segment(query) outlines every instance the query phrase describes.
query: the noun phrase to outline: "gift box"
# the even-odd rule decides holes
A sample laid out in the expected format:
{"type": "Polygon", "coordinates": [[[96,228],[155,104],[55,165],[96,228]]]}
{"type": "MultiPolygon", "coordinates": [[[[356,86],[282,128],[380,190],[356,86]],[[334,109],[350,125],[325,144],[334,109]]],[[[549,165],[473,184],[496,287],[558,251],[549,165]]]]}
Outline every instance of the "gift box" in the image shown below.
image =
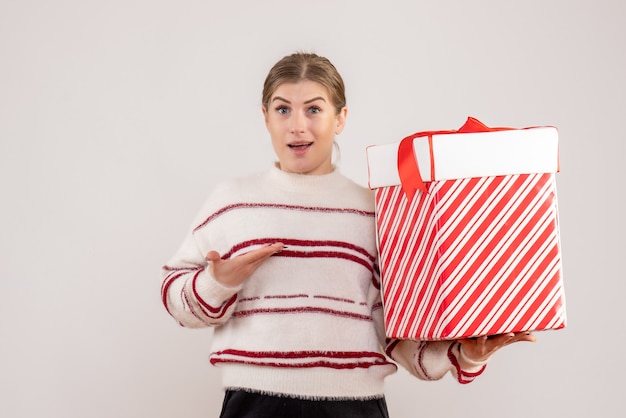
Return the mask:
{"type": "Polygon", "coordinates": [[[559,171],[558,152],[558,130],[554,127],[542,126],[519,129],[505,128],[489,128],[471,116],[459,130],[422,132],[406,137],[401,142],[367,147],[369,187],[375,191],[377,228],[380,259],[381,281],[386,331],[389,337],[402,339],[443,340],[516,332],[564,328],[566,324],[565,298],[563,286],[555,175],[559,171]]]}

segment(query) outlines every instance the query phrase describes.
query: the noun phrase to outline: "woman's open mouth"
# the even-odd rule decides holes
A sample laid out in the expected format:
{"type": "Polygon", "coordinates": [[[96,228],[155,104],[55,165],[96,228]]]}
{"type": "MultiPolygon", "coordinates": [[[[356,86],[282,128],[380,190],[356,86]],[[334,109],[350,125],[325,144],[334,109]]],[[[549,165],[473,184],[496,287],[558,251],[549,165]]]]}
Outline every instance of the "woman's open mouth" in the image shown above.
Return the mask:
{"type": "Polygon", "coordinates": [[[292,150],[297,154],[302,154],[304,153],[312,146],[313,142],[305,142],[301,143],[296,143],[288,144],[288,147],[292,150]]]}

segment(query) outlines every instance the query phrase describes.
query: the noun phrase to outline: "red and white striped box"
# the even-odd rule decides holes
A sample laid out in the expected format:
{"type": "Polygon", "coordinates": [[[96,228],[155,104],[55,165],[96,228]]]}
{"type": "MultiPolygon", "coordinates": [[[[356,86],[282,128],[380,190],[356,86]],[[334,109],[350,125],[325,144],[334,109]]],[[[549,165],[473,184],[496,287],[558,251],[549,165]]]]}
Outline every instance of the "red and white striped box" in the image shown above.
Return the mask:
{"type": "Polygon", "coordinates": [[[484,335],[563,328],[566,324],[565,300],[563,287],[555,176],[558,171],[558,130],[553,127],[534,127],[521,129],[488,128],[475,119],[470,118],[460,130],[416,133],[397,143],[367,147],[370,188],[375,190],[378,239],[386,331],[389,338],[435,340],[456,339],[484,335]]]}

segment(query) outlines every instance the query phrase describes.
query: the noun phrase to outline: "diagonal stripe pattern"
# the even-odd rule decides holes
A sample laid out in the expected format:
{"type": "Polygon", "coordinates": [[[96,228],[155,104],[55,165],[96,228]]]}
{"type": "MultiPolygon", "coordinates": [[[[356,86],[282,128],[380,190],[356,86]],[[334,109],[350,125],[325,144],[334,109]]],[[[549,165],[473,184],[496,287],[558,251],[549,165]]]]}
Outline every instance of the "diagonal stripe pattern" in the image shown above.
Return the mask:
{"type": "Polygon", "coordinates": [[[410,203],[399,186],[376,188],[376,205],[382,287],[387,332],[389,337],[428,340],[452,339],[509,332],[563,328],[566,324],[564,293],[562,279],[555,178],[553,173],[493,176],[429,182],[426,193],[418,193],[410,203]]]}

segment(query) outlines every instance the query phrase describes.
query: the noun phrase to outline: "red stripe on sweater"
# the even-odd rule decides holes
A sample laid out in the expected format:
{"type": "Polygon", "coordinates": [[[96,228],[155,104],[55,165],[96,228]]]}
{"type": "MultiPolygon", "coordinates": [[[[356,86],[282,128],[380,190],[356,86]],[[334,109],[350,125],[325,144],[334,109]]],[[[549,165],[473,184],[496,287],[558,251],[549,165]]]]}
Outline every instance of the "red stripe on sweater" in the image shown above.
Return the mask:
{"type": "Polygon", "coordinates": [[[324,247],[337,247],[343,249],[348,249],[361,254],[374,263],[376,256],[371,254],[364,248],[345,241],[329,240],[310,240],[288,239],[282,240],[278,238],[267,238],[272,241],[265,241],[268,242],[282,242],[286,245],[302,246],[307,247],[323,246],[324,247]]]}
{"type": "Polygon", "coordinates": [[[175,272],[178,271],[193,271],[201,269],[203,269],[204,268],[199,266],[187,267],[174,267],[166,265],[165,265],[161,268],[165,271],[175,272]]]}
{"type": "Polygon", "coordinates": [[[233,359],[214,359],[210,359],[211,364],[215,365],[219,363],[233,363],[257,366],[261,366],[281,368],[308,368],[321,367],[337,369],[345,369],[368,368],[373,366],[388,365],[393,365],[393,363],[387,362],[365,362],[343,363],[334,363],[326,361],[318,361],[306,363],[284,363],[255,361],[248,361],[233,359]]]}
{"type": "MultiPolygon", "coordinates": [[[[204,323],[206,326],[210,325],[206,320],[206,319],[200,316],[193,307],[194,306],[190,303],[190,299],[188,293],[184,287],[183,287],[181,296],[190,313],[197,319],[204,323]]],[[[201,306],[200,308],[204,316],[207,316],[201,306]]]]}
{"type": "Polygon", "coordinates": [[[176,268],[165,265],[161,269],[166,272],[170,272],[164,279],[161,286],[161,294],[163,295],[166,287],[169,287],[170,282],[174,280],[178,277],[187,273],[202,269],[202,267],[186,267],[176,268]],[[181,274],[174,274],[179,273],[181,274]]]}
{"type": "Polygon", "coordinates": [[[332,251],[300,251],[284,250],[279,253],[273,255],[278,257],[299,258],[323,258],[342,259],[354,262],[361,265],[371,271],[373,271],[373,268],[371,264],[359,257],[354,255],[340,252],[332,251]]]}
{"type": "Polygon", "coordinates": [[[264,299],[288,299],[302,298],[306,298],[310,297],[306,294],[293,294],[291,295],[270,295],[264,296],[264,299]]]}
{"type": "Polygon", "coordinates": [[[240,299],[239,298],[239,303],[245,302],[249,302],[258,300],[262,299],[258,296],[253,296],[255,297],[248,297],[240,299]]]}
{"type": "Polygon", "coordinates": [[[313,295],[313,298],[330,300],[338,302],[343,302],[351,304],[356,304],[356,301],[350,299],[324,295],[313,295]]]}
{"type": "Polygon", "coordinates": [[[233,349],[227,349],[218,352],[214,352],[213,355],[231,355],[258,359],[263,358],[293,359],[318,358],[347,359],[373,357],[386,362],[386,358],[380,353],[367,351],[316,351],[312,350],[294,351],[253,351],[233,349]]]}
{"type": "Polygon", "coordinates": [[[423,341],[419,343],[418,350],[418,356],[417,363],[421,372],[421,373],[426,380],[434,380],[427,372],[425,365],[424,367],[423,359],[427,344],[423,341]]]}
{"type": "Polygon", "coordinates": [[[167,302],[167,296],[169,288],[174,281],[189,272],[186,268],[187,271],[183,271],[177,270],[167,276],[163,281],[161,289],[162,303],[169,314],[172,315],[169,309],[167,302]]]}
{"type": "Polygon", "coordinates": [[[395,348],[399,343],[401,340],[387,338],[386,341],[387,346],[386,347],[385,351],[388,357],[393,358],[391,354],[395,348]]]}
{"type": "Polygon", "coordinates": [[[368,368],[372,366],[385,365],[393,365],[380,353],[375,352],[335,351],[286,351],[282,352],[264,351],[250,351],[231,349],[212,353],[210,361],[212,364],[221,363],[235,363],[262,366],[269,366],[283,368],[300,368],[323,367],[341,369],[368,368]],[[318,360],[307,362],[288,362],[291,360],[302,360],[305,359],[316,359],[318,360]],[[231,356],[240,358],[220,358],[223,356],[231,356]],[[356,361],[348,362],[340,362],[343,360],[352,360],[356,361]],[[371,361],[360,361],[369,357],[371,361]]]}
{"type": "Polygon", "coordinates": [[[485,369],[486,365],[483,365],[478,371],[473,373],[464,371],[461,367],[459,362],[452,350],[456,343],[459,345],[459,351],[462,343],[457,342],[450,344],[447,354],[450,361],[456,369],[457,373],[457,379],[459,383],[464,384],[471,383],[478,375],[482,374],[485,369]]]}
{"type": "MultiPolygon", "coordinates": [[[[177,280],[186,276],[190,273],[195,273],[191,280],[193,295],[199,304],[203,314],[208,318],[215,319],[219,319],[223,317],[231,305],[235,303],[237,299],[237,295],[235,295],[219,307],[214,307],[205,302],[196,290],[196,281],[198,276],[204,269],[204,267],[182,267],[178,268],[165,265],[162,270],[172,272],[163,279],[161,290],[162,302],[170,316],[171,314],[167,302],[167,296],[170,286],[177,280]]],[[[183,286],[180,297],[184,300],[190,313],[203,322],[207,323],[205,319],[201,317],[193,308],[189,296],[186,292],[183,286]]]]}
{"type": "Polygon", "coordinates": [[[293,210],[329,213],[344,213],[353,214],[361,216],[373,217],[376,213],[372,212],[349,208],[310,207],[306,206],[281,204],[259,203],[238,203],[226,206],[218,210],[212,214],[200,224],[194,228],[194,232],[203,227],[213,220],[227,212],[238,209],[257,209],[261,208],[266,209],[293,210]]]}
{"type": "MultiPolygon", "coordinates": [[[[374,265],[375,259],[375,255],[370,254],[366,249],[348,242],[331,240],[302,240],[289,238],[270,237],[260,238],[244,241],[233,246],[229,251],[222,255],[222,259],[229,259],[233,254],[249,247],[260,246],[269,243],[280,242],[287,246],[296,246],[312,248],[319,247],[335,247],[342,250],[350,250],[362,255],[374,265]]],[[[369,269],[378,273],[378,266],[372,267],[369,269]]]]}
{"type": "Polygon", "coordinates": [[[232,317],[244,317],[259,314],[290,314],[313,313],[318,313],[349,318],[359,320],[372,321],[372,316],[360,314],[354,312],[340,311],[326,308],[312,307],[294,307],[292,308],[262,308],[246,310],[241,310],[234,313],[232,317]]]}
{"type": "MultiPolygon", "coordinates": [[[[318,299],[329,300],[337,302],[341,302],[351,304],[357,304],[356,300],[345,298],[338,297],[330,295],[325,295],[319,294],[310,296],[306,294],[277,294],[273,295],[268,295],[261,297],[264,299],[296,299],[300,298],[305,299],[309,298],[318,299]]],[[[259,295],[258,296],[239,299],[239,304],[260,300],[261,298],[259,295]]],[[[378,303],[373,306],[372,310],[379,308],[382,308],[382,303],[378,303]]],[[[361,301],[363,302],[358,302],[359,305],[364,306],[368,305],[366,301],[361,301]]]]}
{"type": "Polygon", "coordinates": [[[310,240],[284,239],[285,238],[267,237],[244,241],[235,245],[220,257],[225,260],[230,258],[236,253],[244,250],[249,247],[254,247],[273,242],[281,242],[287,246],[316,247],[336,247],[340,249],[349,249],[362,255],[366,258],[362,258],[356,255],[340,251],[321,250],[315,251],[306,251],[284,250],[279,253],[274,254],[275,257],[307,258],[327,258],[342,259],[354,262],[363,266],[374,273],[373,282],[376,288],[379,281],[375,280],[377,273],[377,267],[374,263],[375,257],[362,247],[356,246],[350,243],[340,241],[324,240],[320,241],[310,240]]]}
{"type": "Polygon", "coordinates": [[[232,306],[236,302],[237,298],[236,294],[226,301],[223,302],[221,306],[215,307],[207,303],[199,294],[196,289],[196,283],[198,276],[202,270],[199,270],[194,276],[192,280],[192,287],[194,296],[202,309],[204,314],[208,317],[215,319],[219,319],[223,317],[226,313],[230,306],[232,306]]]}

